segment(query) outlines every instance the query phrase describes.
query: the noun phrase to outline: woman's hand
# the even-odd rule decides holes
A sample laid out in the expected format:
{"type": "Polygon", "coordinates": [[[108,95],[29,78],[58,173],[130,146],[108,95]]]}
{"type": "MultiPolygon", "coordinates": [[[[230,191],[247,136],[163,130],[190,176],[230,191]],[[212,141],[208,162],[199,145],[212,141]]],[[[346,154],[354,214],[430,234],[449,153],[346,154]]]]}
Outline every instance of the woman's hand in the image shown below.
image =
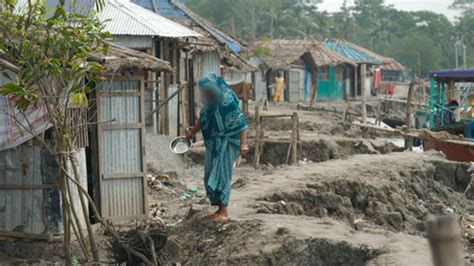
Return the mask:
{"type": "Polygon", "coordinates": [[[244,159],[248,153],[249,149],[248,145],[246,144],[241,144],[240,147],[240,154],[244,159]]]}
{"type": "Polygon", "coordinates": [[[188,140],[193,140],[195,138],[195,134],[191,131],[190,131],[185,134],[187,135],[185,135],[188,140]]]}

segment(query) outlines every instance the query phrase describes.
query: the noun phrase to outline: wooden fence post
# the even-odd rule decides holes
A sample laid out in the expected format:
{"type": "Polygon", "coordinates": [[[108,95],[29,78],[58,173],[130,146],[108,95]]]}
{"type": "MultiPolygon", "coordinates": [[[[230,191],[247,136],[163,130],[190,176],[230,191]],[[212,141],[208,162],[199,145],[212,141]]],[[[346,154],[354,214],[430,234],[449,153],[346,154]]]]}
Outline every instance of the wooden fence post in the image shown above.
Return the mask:
{"type": "MultiPolygon", "coordinates": [[[[414,92],[414,88],[416,83],[414,80],[410,83],[409,87],[407,99],[406,113],[405,122],[406,126],[406,130],[407,134],[411,129],[411,126],[412,102],[414,92]]],[[[405,150],[407,150],[411,151],[413,148],[413,140],[411,137],[407,136],[405,138],[405,150]]]]}
{"type": "Polygon", "coordinates": [[[256,134],[255,141],[255,145],[254,160],[253,164],[255,168],[257,168],[259,164],[260,150],[260,139],[261,131],[260,133],[261,128],[260,121],[261,123],[259,107],[257,104],[255,107],[255,112],[254,121],[256,134]]]}
{"type": "Polygon", "coordinates": [[[292,118],[292,141],[291,139],[292,145],[292,160],[293,164],[298,164],[297,159],[298,141],[298,134],[299,136],[298,127],[298,114],[295,112],[294,111],[292,118]]]}
{"type": "Polygon", "coordinates": [[[460,266],[464,265],[463,252],[463,248],[461,242],[461,231],[459,217],[452,215],[447,215],[441,217],[435,218],[428,221],[427,226],[427,237],[429,241],[432,252],[434,266],[460,266]]]}
{"type": "MultiPolygon", "coordinates": [[[[362,101],[361,106],[362,124],[367,124],[367,95],[366,78],[367,80],[366,73],[367,73],[366,64],[362,64],[361,67],[361,91],[362,101]]],[[[363,127],[362,132],[362,137],[364,138],[368,138],[368,129],[363,127]]]]}

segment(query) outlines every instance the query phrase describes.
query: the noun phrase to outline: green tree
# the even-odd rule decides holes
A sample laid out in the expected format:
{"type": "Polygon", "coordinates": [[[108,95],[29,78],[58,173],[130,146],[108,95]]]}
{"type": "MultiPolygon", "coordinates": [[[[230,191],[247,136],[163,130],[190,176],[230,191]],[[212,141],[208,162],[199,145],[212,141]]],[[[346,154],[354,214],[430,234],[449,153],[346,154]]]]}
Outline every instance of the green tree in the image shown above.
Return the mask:
{"type": "Polygon", "coordinates": [[[411,33],[395,41],[392,45],[390,51],[390,56],[397,58],[400,62],[415,72],[418,68],[418,57],[420,58],[421,66],[421,72],[424,77],[428,72],[435,69],[439,69],[441,66],[441,56],[436,43],[427,36],[415,33],[411,33]]]}

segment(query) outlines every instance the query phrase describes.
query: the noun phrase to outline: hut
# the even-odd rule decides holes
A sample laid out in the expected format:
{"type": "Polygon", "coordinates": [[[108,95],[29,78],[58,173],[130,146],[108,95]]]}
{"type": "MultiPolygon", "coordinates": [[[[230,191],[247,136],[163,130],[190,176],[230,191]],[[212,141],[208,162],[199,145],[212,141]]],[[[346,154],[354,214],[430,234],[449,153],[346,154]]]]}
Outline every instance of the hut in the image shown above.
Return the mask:
{"type": "Polygon", "coordinates": [[[196,38],[202,35],[182,25],[138,5],[128,0],[108,0],[102,11],[98,14],[100,19],[105,22],[104,30],[109,32],[114,37],[113,42],[129,48],[141,51],[156,57],[170,62],[171,66],[175,71],[171,73],[153,75],[152,73],[146,74],[146,102],[147,132],[165,134],[177,137],[183,130],[183,122],[189,119],[189,112],[185,106],[189,101],[189,92],[180,90],[177,94],[180,84],[188,83],[189,66],[186,61],[189,42],[189,38],[196,38]],[[169,99],[172,94],[176,96],[169,99]]]}
{"type": "MultiPolygon", "coordinates": [[[[180,83],[186,81],[185,75],[189,72],[188,65],[184,61],[188,38],[200,37],[200,34],[182,25],[148,10],[128,0],[105,0],[103,7],[97,15],[105,23],[104,31],[109,32],[113,37],[113,42],[122,46],[146,53],[153,56],[170,62],[171,66],[175,71],[161,76],[157,76],[151,73],[146,73],[146,112],[147,132],[174,135],[178,135],[180,128],[180,117],[186,117],[186,112],[181,110],[179,102],[188,103],[187,94],[175,94],[180,83]],[[178,95],[166,103],[157,111],[158,104],[166,99],[171,95],[178,95]]],[[[78,12],[88,16],[95,10],[94,0],[65,0],[66,12],[78,12]]],[[[61,0],[45,0],[47,7],[55,7],[61,0]]],[[[17,5],[21,7],[27,5],[27,0],[19,0],[17,5]]]]}
{"type": "Polygon", "coordinates": [[[283,72],[287,83],[287,89],[284,97],[287,102],[304,102],[315,98],[318,100],[327,100],[340,99],[344,98],[344,85],[346,82],[346,74],[347,70],[354,66],[353,62],[341,56],[327,48],[319,42],[314,40],[281,40],[276,40],[260,41],[254,44],[254,51],[259,51],[259,54],[252,56],[249,61],[260,69],[260,74],[255,79],[255,83],[256,99],[271,98],[271,85],[277,72],[283,72]]]}
{"type": "MultiPolygon", "coordinates": [[[[77,153],[81,183],[95,201],[102,215],[112,219],[122,219],[144,217],[148,215],[143,137],[145,133],[144,111],[145,107],[145,74],[149,71],[173,71],[168,63],[146,54],[111,44],[107,55],[96,53],[88,59],[100,63],[106,73],[104,79],[89,96],[89,106],[81,119],[76,116],[69,116],[71,124],[77,125],[89,121],[93,126],[75,132],[77,153]]],[[[0,96],[0,236],[51,240],[54,235],[62,235],[62,215],[60,211],[61,198],[58,188],[59,169],[52,154],[36,141],[39,137],[47,142],[52,141],[47,113],[41,104],[35,105],[26,111],[26,117],[32,122],[26,131],[22,119],[13,119],[18,112],[14,106],[13,98],[8,96],[0,96]]],[[[0,86],[11,81],[20,70],[14,63],[0,60],[0,86]]],[[[76,206],[80,206],[78,192],[72,198],[76,206]]],[[[79,207],[76,212],[82,213],[79,207]]]]}
{"type": "Polygon", "coordinates": [[[335,39],[329,39],[324,42],[324,44],[326,47],[341,55],[357,64],[357,67],[354,72],[354,82],[350,89],[350,96],[353,97],[361,96],[363,90],[368,97],[371,93],[372,79],[370,73],[374,68],[381,65],[383,63],[379,60],[359,50],[355,49],[355,46],[347,41],[335,39]]]}
{"type": "Polygon", "coordinates": [[[252,82],[252,72],[256,70],[241,58],[241,53],[246,50],[246,47],[234,37],[220,30],[209,21],[188,9],[183,4],[178,1],[172,0],[132,0],[137,4],[154,12],[177,22],[199,33],[202,37],[190,39],[189,51],[186,55],[186,62],[189,67],[188,78],[188,86],[189,101],[195,104],[187,106],[191,119],[187,121],[190,125],[194,123],[193,117],[199,113],[200,101],[199,91],[197,88],[197,81],[204,75],[210,72],[213,72],[221,76],[230,83],[235,83],[243,81],[252,82]]]}
{"type": "Polygon", "coordinates": [[[405,69],[401,64],[394,59],[383,56],[367,49],[345,40],[333,39],[327,39],[324,43],[325,46],[340,54],[340,55],[357,63],[358,67],[355,74],[354,72],[355,85],[352,86],[350,95],[353,97],[360,96],[363,85],[366,89],[366,95],[370,95],[371,93],[376,93],[374,90],[374,80],[373,76],[378,74],[376,73],[380,71],[380,84],[375,84],[375,86],[381,86],[382,81],[388,82],[401,80],[405,69]]]}

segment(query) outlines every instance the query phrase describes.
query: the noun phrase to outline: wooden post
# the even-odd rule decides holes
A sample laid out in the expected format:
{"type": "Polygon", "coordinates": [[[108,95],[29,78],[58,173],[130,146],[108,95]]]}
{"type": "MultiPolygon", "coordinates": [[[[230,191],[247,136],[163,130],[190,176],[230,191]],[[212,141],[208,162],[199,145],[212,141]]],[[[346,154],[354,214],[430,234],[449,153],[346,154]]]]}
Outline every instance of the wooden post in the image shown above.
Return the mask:
{"type": "MultiPolygon", "coordinates": [[[[405,121],[406,127],[406,131],[409,132],[411,128],[412,122],[411,124],[412,105],[412,101],[414,92],[414,88],[416,83],[414,80],[410,83],[407,98],[406,114],[405,121]]],[[[405,136],[405,150],[407,150],[411,151],[413,147],[413,140],[412,138],[407,136],[406,138],[405,136]]]]}
{"type": "Polygon", "coordinates": [[[292,118],[292,142],[292,160],[293,164],[297,164],[297,159],[298,141],[298,114],[295,112],[294,111],[292,118]]]}
{"type": "MultiPolygon", "coordinates": [[[[362,64],[361,67],[361,91],[362,101],[361,108],[362,108],[361,112],[362,116],[362,124],[367,124],[367,110],[366,106],[367,102],[367,96],[366,89],[367,91],[366,84],[366,64],[362,64]]],[[[368,136],[368,131],[367,129],[363,129],[362,131],[363,135],[362,133],[363,138],[367,138],[368,136]]]]}
{"type": "Polygon", "coordinates": [[[461,231],[459,218],[453,215],[447,215],[429,220],[427,224],[427,237],[429,241],[432,252],[434,266],[459,266],[464,265],[463,252],[463,247],[461,241],[461,231]]]}
{"type": "Polygon", "coordinates": [[[255,107],[255,115],[254,117],[255,121],[254,121],[256,133],[255,144],[254,162],[253,164],[255,168],[257,168],[259,164],[260,150],[260,128],[261,130],[260,124],[261,120],[260,119],[259,107],[257,104],[255,107]]]}

